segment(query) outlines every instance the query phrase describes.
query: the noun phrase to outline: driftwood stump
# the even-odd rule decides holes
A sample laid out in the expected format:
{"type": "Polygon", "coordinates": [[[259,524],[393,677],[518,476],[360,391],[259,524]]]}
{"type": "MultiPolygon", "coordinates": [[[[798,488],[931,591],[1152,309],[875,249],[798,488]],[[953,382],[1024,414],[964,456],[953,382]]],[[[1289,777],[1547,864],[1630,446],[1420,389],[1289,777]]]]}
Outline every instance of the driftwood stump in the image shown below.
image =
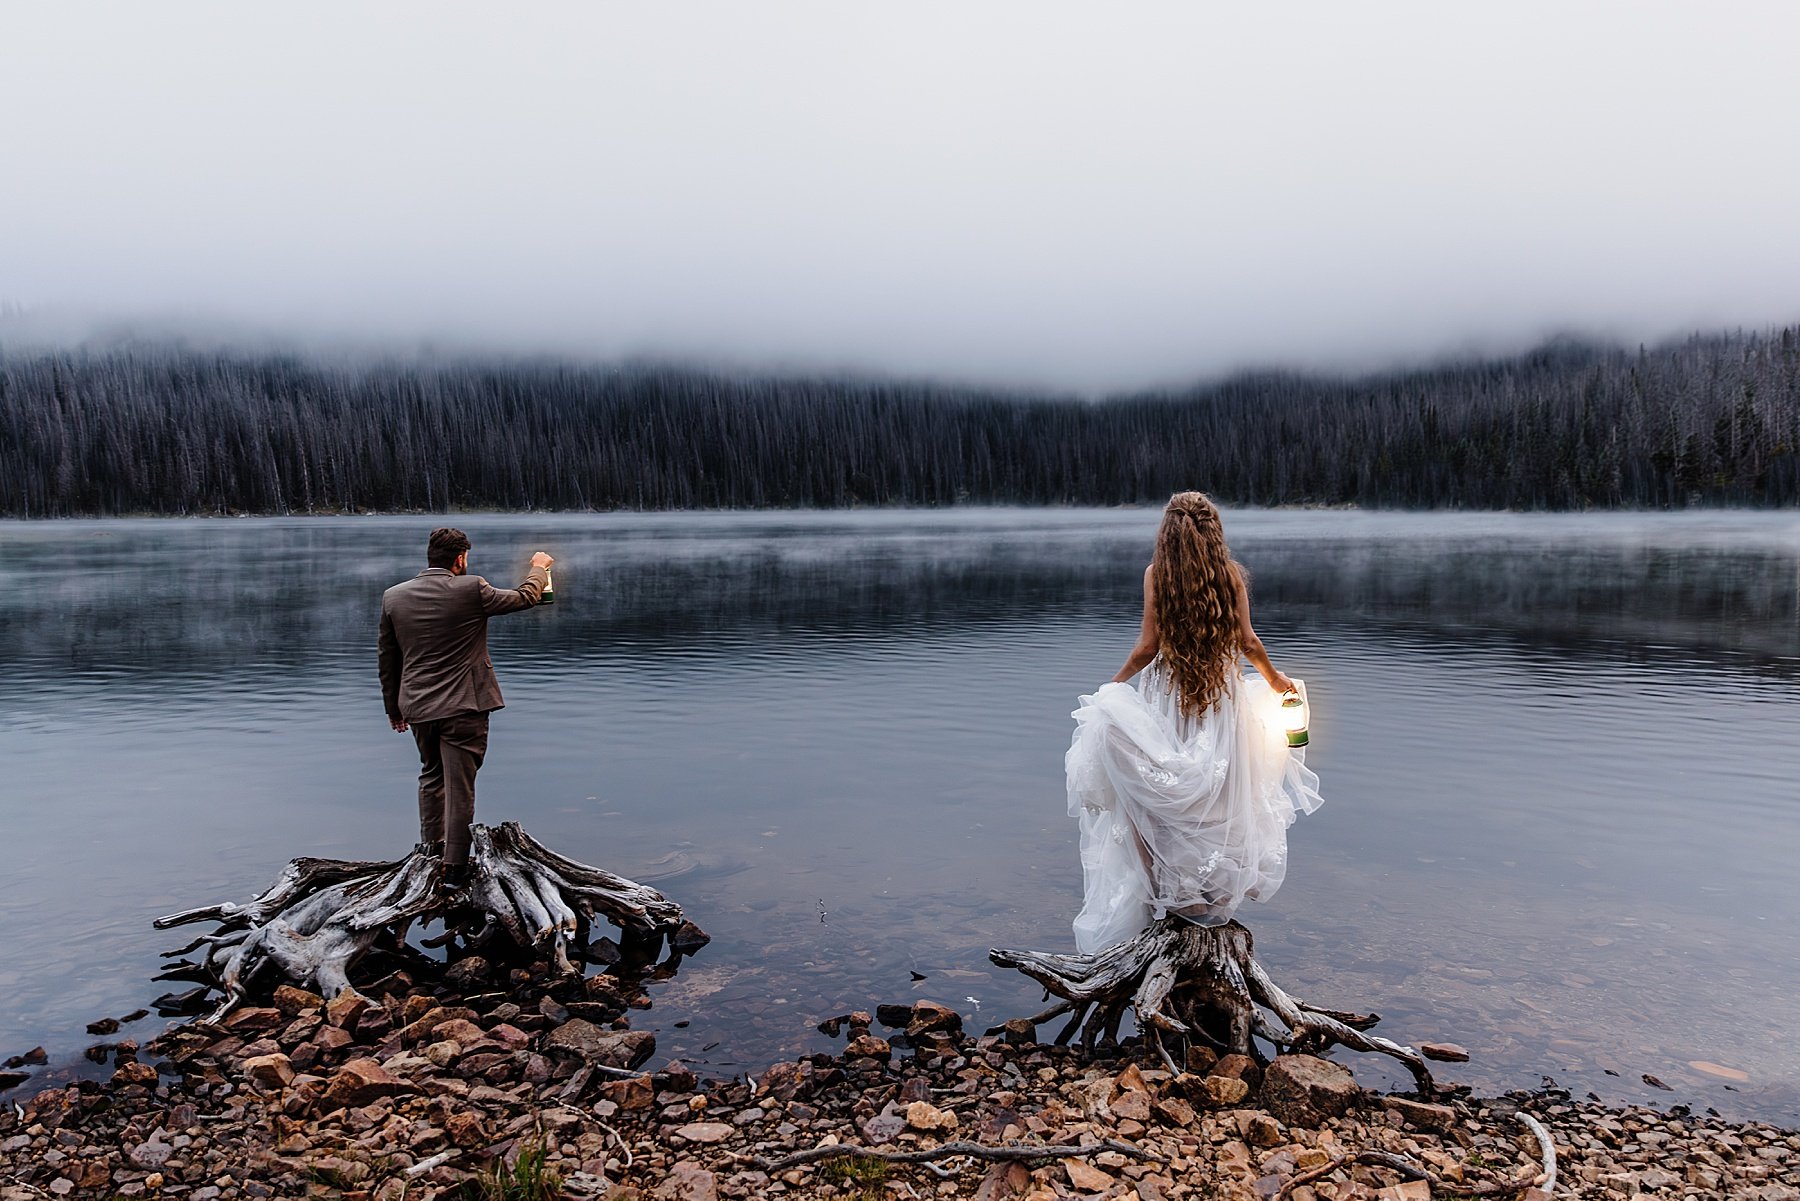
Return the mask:
{"type": "Polygon", "coordinates": [[[347,861],[305,857],[292,860],[272,886],[251,901],[209,905],[156,918],[159,930],[198,921],[218,921],[220,928],[164,955],[172,960],[199,951],[202,958],[171,963],[158,978],[192,980],[219,989],[224,998],[205,1020],[216,1023],[238,1005],[254,981],[268,972],[329,998],[350,987],[348,972],[371,947],[403,948],[411,923],[442,919],[447,929],[425,944],[438,947],[460,939],[466,951],[487,946],[503,934],[516,950],[549,959],[559,973],[578,973],[575,959],[586,961],[592,920],[602,915],[620,928],[622,946],[638,960],[655,959],[666,939],[674,957],[700,949],[709,937],[684,917],[680,906],[652,888],[558,855],[535,840],[513,821],[496,827],[473,826],[467,884],[456,890],[443,885],[443,863],[435,851],[420,847],[397,861],[347,861]]]}
{"type": "Polygon", "coordinates": [[[1127,1007],[1133,1010],[1140,1030],[1172,1071],[1181,1071],[1164,1043],[1169,1038],[1199,1041],[1223,1051],[1263,1058],[1253,1040],[1259,1036],[1281,1050],[1318,1054],[1335,1045],[1391,1055],[1407,1066],[1422,1093],[1433,1094],[1435,1085],[1418,1051],[1366,1032],[1380,1017],[1320,1009],[1295,999],[1278,987],[1254,957],[1251,932],[1237,921],[1203,927],[1175,917],[1165,917],[1131,939],[1093,955],[1068,955],[1001,949],[989,951],[992,963],[1026,973],[1062,1001],[1028,1020],[1035,1026],[1067,1012],[1074,1015],[1055,1041],[1063,1046],[1080,1028],[1084,1047],[1091,1050],[1098,1038],[1115,1039],[1127,1007]]]}

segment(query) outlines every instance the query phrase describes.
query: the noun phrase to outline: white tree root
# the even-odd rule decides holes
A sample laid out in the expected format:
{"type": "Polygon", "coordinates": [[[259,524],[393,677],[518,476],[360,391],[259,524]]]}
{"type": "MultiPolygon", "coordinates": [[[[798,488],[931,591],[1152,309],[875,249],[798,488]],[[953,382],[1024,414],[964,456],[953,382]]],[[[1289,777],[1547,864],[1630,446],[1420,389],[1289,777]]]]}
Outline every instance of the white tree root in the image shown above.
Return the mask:
{"type": "Polygon", "coordinates": [[[1407,1066],[1422,1094],[1436,1091],[1424,1059],[1415,1049],[1363,1032],[1379,1020],[1378,1015],[1360,1015],[1312,1007],[1282,991],[1254,958],[1251,932],[1237,921],[1202,927],[1173,916],[1156,922],[1135,937],[1091,956],[998,949],[989,952],[993,963],[1025,973],[1062,1001],[1030,1019],[1033,1026],[1068,1012],[1074,1015],[1054,1041],[1063,1046],[1081,1029],[1083,1047],[1091,1051],[1098,1038],[1115,1039],[1127,1008],[1132,1009],[1146,1040],[1172,1070],[1181,1070],[1164,1043],[1169,1039],[1201,1041],[1222,1050],[1261,1058],[1253,1040],[1259,1036],[1283,1051],[1321,1053],[1333,1045],[1390,1055],[1407,1066]]]}
{"type": "Polygon", "coordinates": [[[560,973],[579,972],[571,957],[584,958],[592,920],[601,915],[621,928],[623,941],[648,958],[657,954],[665,938],[676,956],[699,949],[708,937],[684,917],[680,906],[654,889],[557,854],[536,841],[513,821],[496,827],[473,826],[468,881],[459,893],[442,887],[442,860],[422,849],[390,862],[329,860],[305,857],[292,860],[269,889],[246,903],[227,902],[174,913],[154,920],[158,930],[198,921],[219,921],[220,928],[164,955],[172,960],[199,950],[203,957],[169,964],[159,979],[191,979],[219,988],[224,999],[204,1020],[215,1023],[242,1002],[251,983],[268,971],[329,998],[349,987],[348,973],[359,958],[386,935],[399,946],[413,921],[443,918],[447,933],[431,941],[439,946],[460,935],[469,947],[484,945],[503,932],[516,946],[548,957],[560,973]]]}

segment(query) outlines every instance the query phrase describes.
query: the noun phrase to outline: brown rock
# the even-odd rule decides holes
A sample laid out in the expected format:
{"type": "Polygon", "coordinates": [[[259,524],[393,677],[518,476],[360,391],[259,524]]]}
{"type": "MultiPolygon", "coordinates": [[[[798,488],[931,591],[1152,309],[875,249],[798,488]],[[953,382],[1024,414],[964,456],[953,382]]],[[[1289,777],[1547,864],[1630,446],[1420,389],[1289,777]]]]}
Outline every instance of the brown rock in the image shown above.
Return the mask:
{"type": "Polygon", "coordinates": [[[1070,1158],[1063,1161],[1065,1172],[1072,1187],[1081,1192],[1088,1193],[1102,1192],[1112,1187],[1116,1182],[1111,1175],[1079,1159],[1070,1158]]]}
{"type": "Polygon", "coordinates": [[[811,1062],[779,1062],[767,1070],[758,1083],[758,1096],[766,1095],[781,1101],[791,1101],[809,1096],[816,1086],[814,1067],[811,1062]]]}
{"type": "Polygon", "coordinates": [[[892,1028],[899,1028],[908,1025],[913,1019],[913,1005],[889,1004],[879,1004],[875,1011],[875,1019],[885,1026],[892,1028]]]}
{"type": "Polygon", "coordinates": [[[1285,1135],[1279,1122],[1265,1114],[1253,1114],[1245,1124],[1244,1136],[1249,1143],[1258,1147],[1271,1148],[1281,1145],[1285,1141],[1285,1135]]]}
{"type": "Polygon", "coordinates": [[[1426,1058],[1446,1062],[1467,1062],[1470,1058],[1470,1053],[1462,1046],[1452,1043],[1425,1042],[1420,1044],[1419,1053],[1426,1058]]]}
{"type": "Polygon", "coordinates": [[[392,1019],[385,1009],[373,1007],[358,1019],[353,1028],[358,1040],[364,1042],[379,1042],[393,1029],[392,1019]]]}
{"type": "Polygon", "coordinates": [[[717,1201],[717,1181],[715,1175],[692,1161],[684,1160],[673,1165],[668,1174],[655,1188],[653,1195],[659,1201],[717,1201]]]}
{"type": "Polygon", "coordinates": [[[246,1060],[243,1065],[245,1073],[252,1086],[263,1092],[287,1087],[293,1080],[296,1072],[287,1054],[276,1053],[254,1057],[246,1060]]]}
{"type": "Polygon", "coordinates": [[[374,1003],[352,988],[346,988],[326,1004],[325,1011],[326,1021],[332,1026],[340,1029],[353,1030],[374,1003]]]}
{"type": "Polygon", "coordinates": [[[446,1039],[430,1044],[424,1051],[424,1057],[437,1067],[448,1068],[462,1056],[463,1050],[460,1044],[453,1040],[446,1039]]]}
{"type": "Polygon", "coordinates": [[[483,1030],[473,1022],[465,1019],[453,1019],[448,1021],[434,1024],[429,1031],[432,1042],[453,1041],[466,1051],[476,1048],[494,1045],[483,1030]]]}
{"type": "Polygon", "coordinates": [[[157,1072],[152,1066],[134,1061],[129,1061],[119,1065],[112,1077],[113,1084],[152,1086],[157,1082],[157,1072]]]}
{"type": "Polygon", "coordinates": [[[1177,1127],[1187,1127],[1194,1123],[1197,1116],[1193,1108],[1185,1101],[1178,1097],[1170,1096],[1157,1101],[1153,1107],[1154,1115],[1167,1124],[1177,1127]]]}
{"type": "Polygon", "coordinates": [[[1377,1201],[1432,1201],[1430,1185],[1424,1181],[1411,1181],[1379,1189],[1374,1195],[1377,1201]]]}
{"type": "Polygon", "coordinates": [[[892,1142],[907,1128],[906,1111],[898,1102],[889,1102],[881,1111],[864,1119],[859,1125],[866,1141],[874,1146],[892,1142]]]}
{"type": "Polygon", "coordinates": [[[1209,1108],[1219,1109],[1237,1106],[1249,1096],[1250,1086],[1240,1078],[1209,1075],[1200,1081],[1198,1101],[1209,1108]]]}
{"type": "Polygon", "coordinates": [[[1028,1045],[1036,1042],[1036,1026],[1027,1019],[1014,1018],[1002,1023],[1000,1030],[1006,1043],[1014,1045],[1028,1045]]]}
{"type": "Polygon", "coordinates": [[[677,1093],[691,1092],[698,1085],[698,1078],[695,1072],[679,1060],[672,1060],[653,1076],[653,1084],[657,1089],[677,1093]]]}
{"type": "Polygon", "coordinates": [[[587,1062],[622,1069],[635,1069],[648,1060],[655,1050],[655,1037],[647,1031],[605,1030],[584,1019],[572,1018],[549,1032],[545,1037],[545,1050],[577,1056],[587,1062]]]}
{"type": "Polygon", "coordinates": [[[1151,1116],[1151,1102],[1148,1092],[1141,1089],[1126,1089],[1118,1093],[1109,1103],[1109,1109],[1115,1118],[1132,1120],[1139,1122],[1148,1122],[1151,1116]]]}
{"type": "Polygon", "coordinates": [[[911,1008],[911,1019],[906,1025],[906,1033],[909,1039],[917,1039],[928,1033],[937,1032],[957,1033],[962,1029],[962,1019],[957,1011],[933,1001],[921,1000],[911,1008]]]}
{"type": "Polygon", "coordinates": [[[274,1029],[284,1023],[285,1017],[280,1010],[270,1007],[245,1007],[235,1011],[225,1018],[221,1025],[235,1033],[244,1034],[274,1029]]]}
{"type": "Polygon", "coordinates": [[[1218,1053],[1211,1048],[1199,1043],[1190,1043],[1185,1058],[1185,1071],[1205,1077],[1219,1061],[1218,1053]]]}
{"type": "Polygon", "coordinates": [[[984,1175],[976,1190],[974,1201],[1005,1201],[1024,1194],[1030,1185],[1030,1172],[1022,1162],[996,1163],[984,1175]]]}
{"type": "Polygon", "coordinates": [[[911,1128],[923,1131],[946,1131],[955,1129],[959,1123],[958,1115],[954,1112],[937,1108],[927,1101],[915,1101],[908,1104],[905,1109],[906,1124],[911,1128]]]}
{"type": "Polygon", "coordinates": [[[308,1009],[321,1009],[324,1005],[324,999],[316,993],[287,984],[281,984],[275,989],[272,1000],[274,1007],[286,1017],[295,1018],[308,1009]]]}
{"type": "Polygon", "coordinates": [[[507,1049],[514,1050],[525,1047],[530,1042],[530,1036],[516,1026],[503,1022],[495,1025],[488,1030],[488,1037],[507,1049]]]}
{"type": "Polygon", "coordinates": [[[451,1115],[443,1124],[446,1135],[456,1146],[466,1148],[477,1147],[488,1141],[488,1134],[480,1114],[470,1111],[463,1111],[451,1115]]]}
{"type": "Polygon", "coordinates": [[[677,1128],[674,1133],[682,1138],[694,1143],[711,1144],[721,1142],[734,1133],[734,1127],[729,1124],[721,1122],[695,1122],[683,1125],[677,1128]]]}
{"type": "Polygon", "coordinates": [[[403,1025],[410,1026],[431,1011],[442,1007],[438,999],[422,994],[415,994],[405,998],[400,1009],[400,1020],[403,1025]]]}
{"type": "Polygon", "coordinates": [[[384,1069],[378,1062],[369,1058],[352,1058],[331,1079],[319,1103],[322,1111],[327,1112],[343,1107],[354,1107],[366,1105],[379,1098],[411,1090],[412,1085],[384,1069]]]}
{"type": "Polygon", "coordinates": [[[322,1051],[327,1052],[340,1049],[350,1044],[354,1040],[348,1031],[332,1026],[322,1026],[313,1037],[312,1043],[322,1051]]]}
{"type": "Polygon", "coordinates": [[[1436,1131],[1446,1131],[1457,1119],[1457,1113],[1448,1106],[1414,1101],[1396,1097],[1384,1097],[1383,1106],[1397,1113],[1407,1122],[1420,1129],[1436,1131]]]}
{"type": "Polygon", "coordinates": [[[1269,1112],[1289,1125],[1311,1128],[1321,1125],[1326,1118],[1342,1116],[1361,1098],[1361,1092],[1349,1070],[1335,1063],[1309,1055],[1282,1055],[1271,1064],[1264,1075],[1262,1102],[1269,1112]]]}
{"type": "Polygon", "coordinates": [[[886,1061],[891,1058],[892,1051],[890,1043],[886,1040],[869,1034],[863,1033],[851,1039],[844,1049],[845,1058],[865,1058],[886,1061]]]}
{"type": "Polygon", "coordinates": [[[583,985],[583,991],[589,1002],[611,1007],[624,1005],[624,998],[618,978],[609,975],[599,974],[587,977],[583,985]]]}
{"type": "Polygon", "coordinates": [[[1260,1085],[1263,1074],[1263,1068],[1250,1056],[1238,1054],[1227,1054],[1218,1061],[1207,1074],[1228,1078],[1243,1079],[1253,1092],[1260,1085]]]}
{"type": "Polygon", "coordinates": [[[485,983],[490,976],[490,965],[482,956],[472,955],[459,960],[448,968],[445,973],[445,981],[456,989],[466,991],[485,983]]]}
{"type": "Polygon", "coordinates": [[[600,1094],[603,1098],[617,1105],[620,1110],[629,1111],[649,1109],[655,1103],[655,1095],[651,1079],[640,1076],[624,1079],[610,1080],[601,1086],[600,1094]]]}

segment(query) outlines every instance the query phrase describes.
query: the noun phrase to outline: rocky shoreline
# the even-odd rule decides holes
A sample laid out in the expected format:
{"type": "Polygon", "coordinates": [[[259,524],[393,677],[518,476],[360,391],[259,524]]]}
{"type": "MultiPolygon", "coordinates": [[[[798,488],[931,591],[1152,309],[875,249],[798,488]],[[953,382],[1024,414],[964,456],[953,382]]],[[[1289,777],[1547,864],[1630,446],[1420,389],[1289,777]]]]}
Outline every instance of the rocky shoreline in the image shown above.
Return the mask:
{"type": "Polygon", "coordinates": [[[88,1055],[112,1074],[0,1104],[0,1201],[48,1197],[233,1199],[242,1198],[599,1198],[694,1201],[722,1198],[1107,1198],[1158,1201],[1255,1199],[1421,1201],[1434,1197],[1543,1197],[1544,1159],[1531,1118],[1554,1140],[1554,1196],[1800,1201],[1800,1134],[1761,1124],[1579,1102],[1556,1090],[1496,1098],[1373,1096],[1335,1062],[1292,1054],[1268,1064],[1197,1050],[1177,1075],[1128,1042],[1090,1054],[1039,1043],[1029,1023],[1014,1021],[988,1035],[964,1030],[957,1012],[928,1001],[841,1016],[821,1027],[848,1040],[841,1052],[774,1065],[758,1079],[706,1080],[677,1062],[647,1073],[655,1036],[630,1028],[630,1014],[649,1005],[641,984],[616,975],[555,979],[466,959],[429,987],[402,973],[330,1000],[284,985],[267,1005],[237,1010],[216,1027],[190,1022],[147,1042],[100,1042],[88,1055]]]}

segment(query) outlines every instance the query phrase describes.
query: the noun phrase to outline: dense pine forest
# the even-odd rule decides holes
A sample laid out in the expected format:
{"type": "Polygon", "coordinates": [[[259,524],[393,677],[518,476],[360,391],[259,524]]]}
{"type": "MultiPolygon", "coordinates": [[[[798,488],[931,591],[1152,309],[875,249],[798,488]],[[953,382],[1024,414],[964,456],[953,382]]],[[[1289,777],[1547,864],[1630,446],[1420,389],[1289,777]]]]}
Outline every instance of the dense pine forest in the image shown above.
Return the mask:
{"type": "Polygon", "coordinates": [[[1188,389],[1091,400],[859,378],[749,377],[674,366],[601,366],[539,361],[342,363],[296,356],[139,347],[0,353],[0,514],[15,517],[489,509],[646,509],[981,504],[1110,504],[1155,501],[1180,488],[1199,487],[1230,503],[1530,509],[1712,505],[1781,506],[1800,504],[1800,329],[1718,335],[1634,350],[1560,342],[1520,356],[1354,378],[1264,372],[1188,389]]]}

